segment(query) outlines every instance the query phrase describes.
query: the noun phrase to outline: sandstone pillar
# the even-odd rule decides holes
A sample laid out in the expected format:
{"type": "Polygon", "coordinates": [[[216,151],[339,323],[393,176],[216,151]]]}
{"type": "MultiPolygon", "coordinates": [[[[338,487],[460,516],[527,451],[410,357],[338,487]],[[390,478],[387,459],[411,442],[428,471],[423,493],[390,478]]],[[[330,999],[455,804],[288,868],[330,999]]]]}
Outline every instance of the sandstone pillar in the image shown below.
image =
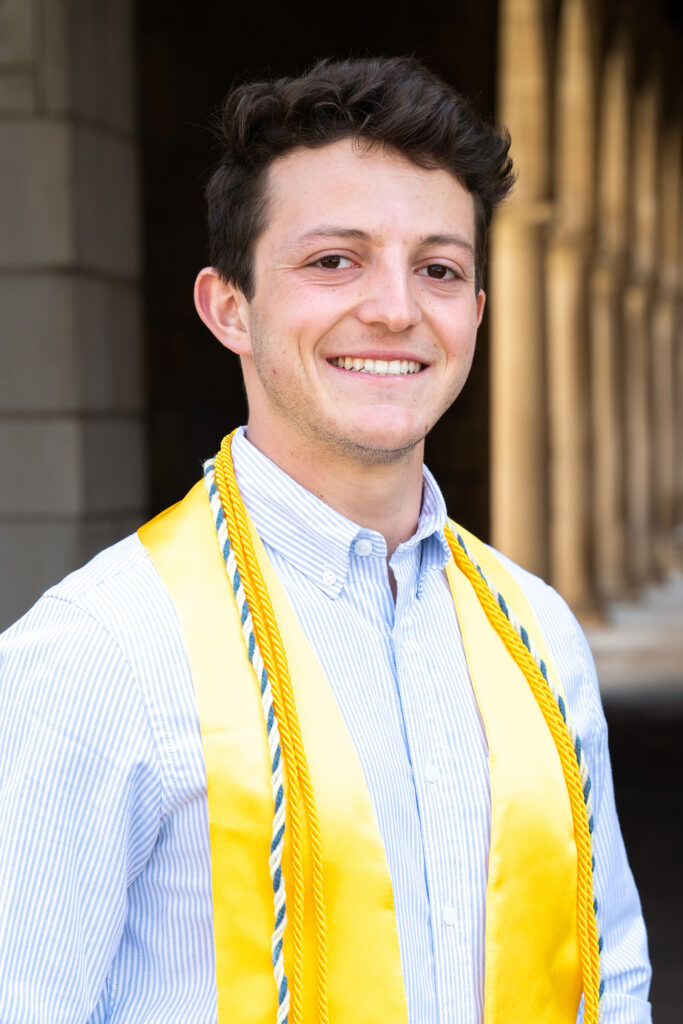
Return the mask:
{"type": "MultiPolygon", "coordinates": [[[[679,570],[683,569],[683,293],[683,281],[679,276],[678,296],[676,306],[676,319],[674,337],[674,425],[675,429],[674,444],[675,466],[674,491],[674,516],[675,520],[674,541],[676,565],[679,570]]],[[[683,253],[683,216],[679,215],[679,252],[683,253]]],[[[683,213],[683,203],[679,203],[679,208],[683,213]]]]}
{"type": "Polygon", "coordinates": [[[639,88],[635,98],[632,141],[632,240],[629,278],[624,297],[625,329],[625,396],[627,569],[629,583],[635,588],[649,581],[654,573],[652,534],[652,456],[653,446],[651,416],[652,297],[657,246],[658,136],[658,92],[656,82],[651,78],[639,88]]]}
{"type": "Polygon", "coordinates": [[[46,588],[100,547],[131,530],[144,509],[144,455],[138,224],[138,168],[134,117],[132,4],[129,0],[94,3],[83,0],[11,0],[0,6],[0,303],[0,566],[0,626],[6,625],[46,588]]]}
{"type": "Polygon", "coordinates": [[[593,605],[590,559],[590,498],[589,423],[590,401],[588,369],[588,262],[592,247],[594,175],[594,95],[590,22],[586,0],[563,0],[558,37],[554,173],[555,211],[550,235],[547,266],[548,372],[550,481],[550,561],[552,582],[576,611],[588,611],[593,605]]]}
{"type": "Polygon", "coordinates": [[[621,41],[606,54],[603,70],[599,107],[596,228],[596,248],[591,275],[590,334],[592,422],[592,529],[594,540],[594,568],[596,589],[601,601],[614,600],[623,588],[625,579],[624,436],[623,370],[624,355],[622,292],[624,284],[629,223],[628,194],[629,166],[629,80],[625,45],[621,41]]]}
{"type": "Polygon", "coordinates": [[[511,130],[518,180],[514,196],[496,218],[492,234],[491,287],[492,389],[492,535],[494,544],[533,572],[544,574],[547,568],[547,517],[542,229],[547,215],[548,79],[546,67],[546,39],[543,0],[503,0],[500,7],[499,44],[499,117],[511,130]]]}
{"type": "Polygon", "coordinates": [[[681,130],[679,122],[666,126],[662,136],[659,195],[658,262],[657,281],[653,304],[652,335],[652,379],[653,479],[654,483],[653,516],[654,562],[657,573],[664,576],[674,568],[676,423],[675,373],[676,369],[675,348],[678,307],[680,299],[680,259],[679,242],[681,163],[681,130]]]}

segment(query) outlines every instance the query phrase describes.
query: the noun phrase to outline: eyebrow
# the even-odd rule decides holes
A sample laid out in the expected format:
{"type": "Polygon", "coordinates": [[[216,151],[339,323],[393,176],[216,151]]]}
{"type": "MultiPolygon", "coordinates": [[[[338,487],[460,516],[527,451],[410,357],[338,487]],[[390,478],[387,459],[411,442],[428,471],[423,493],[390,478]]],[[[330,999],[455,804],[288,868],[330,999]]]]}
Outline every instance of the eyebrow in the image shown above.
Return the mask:
{"type": "MultiPolygon", "coordinates": [[[[308,232],[298,238],[296,244],[299,245],[319,239],[332,237],[347,238],[364,241],[371,241],[370,234],[360,229],[331,225],[323,225],[308,232]]],[[[457,247],[465,251],[474,258],[474,246],[465,238],[456,234],[435,233],[425,237],[420,244],[422,246],[445,245],[457,247]]]]}
{"type": "Polygon", "coordinates": [[[370,237],[368,233],[359,229],[330,225],[323,225],[312,230],[297,238],[297,244],[308,242],[320,238],[334,237],[351,238],[363,241],[369,241],[370,237]]]}
{"type": "Polygon", "coordinates": [[[457,247],[464,250],[474,258],[474,246],[466,239],[461,236],[452,234],[442,234],[438,233],[427,236],[421,244],[424,246],[441,245],[449,245],[457,247]]]}

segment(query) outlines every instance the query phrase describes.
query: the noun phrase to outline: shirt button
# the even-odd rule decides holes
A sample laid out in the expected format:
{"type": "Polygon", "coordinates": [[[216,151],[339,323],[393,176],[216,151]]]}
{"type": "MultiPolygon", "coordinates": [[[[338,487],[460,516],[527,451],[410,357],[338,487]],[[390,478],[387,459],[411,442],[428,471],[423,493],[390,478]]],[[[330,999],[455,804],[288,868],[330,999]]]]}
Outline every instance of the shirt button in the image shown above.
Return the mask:
{"type": "Polygon", "coordinates": [[[372,552],[372,541],[367,538],[359,538],[354,544],[354,552],[360,556],[369,556],[372,552]]]}
{"type": "Polygon", "coordinates": [[[335,583],[336,579],[335,573],[328,569],[323,572],[322,577],[323,583],[327,586],[331,586],[335,583]]]}
{"type": "Polygon", "coordinates": [[[450,904],[446,904],[443,908],[442,915],[444,924],[448,926],[453,926],[457,924],[458,918],[456,905],[450,904]]]}
{"type": "Polygon", "coordinates": [[[429,762],[425,765],[424,772],[424,777],[427,783],[433,784],[437,782],[439,778],[439,772],[437,766],[433,762],[429,762]]]}

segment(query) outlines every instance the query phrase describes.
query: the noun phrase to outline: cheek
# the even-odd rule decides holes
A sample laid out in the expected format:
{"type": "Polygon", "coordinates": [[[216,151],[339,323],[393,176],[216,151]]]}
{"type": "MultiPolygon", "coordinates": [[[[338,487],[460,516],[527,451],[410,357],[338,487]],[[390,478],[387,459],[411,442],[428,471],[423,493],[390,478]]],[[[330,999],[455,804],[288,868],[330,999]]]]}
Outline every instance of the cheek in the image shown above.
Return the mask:
{"type": "Polygon", "coordinates": [[[475,346],[477,333],[476,320],[462,316],[444,322],[441,335],[444,348],[450,358],[461,360],[472,358],[475,346]]]}
{"type": "Polygon", "coordinates": [[[292,336],[296,336],[309,344],[322,337],[340,321],[357,303],[357,299],[348,288],[327,286],[310,289],[304,287],[297,289],[296,293],[283,295],[277,306],[277,320],[292,336]]]}

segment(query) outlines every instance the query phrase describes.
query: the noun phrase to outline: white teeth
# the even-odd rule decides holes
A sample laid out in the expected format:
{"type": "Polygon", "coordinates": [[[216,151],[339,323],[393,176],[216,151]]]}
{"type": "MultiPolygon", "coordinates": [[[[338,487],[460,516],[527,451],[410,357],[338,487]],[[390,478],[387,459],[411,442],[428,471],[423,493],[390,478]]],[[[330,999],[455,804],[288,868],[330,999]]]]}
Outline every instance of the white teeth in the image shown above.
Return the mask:
{"type": "Polygon", "coordinates": [[[398,376],[414,374],[422,370],[422,363],[410,360],[382,360],[367,359],[346,357],[336,357],[331,360],[332,364],[342,369],[385,376],[398,376]]]}

